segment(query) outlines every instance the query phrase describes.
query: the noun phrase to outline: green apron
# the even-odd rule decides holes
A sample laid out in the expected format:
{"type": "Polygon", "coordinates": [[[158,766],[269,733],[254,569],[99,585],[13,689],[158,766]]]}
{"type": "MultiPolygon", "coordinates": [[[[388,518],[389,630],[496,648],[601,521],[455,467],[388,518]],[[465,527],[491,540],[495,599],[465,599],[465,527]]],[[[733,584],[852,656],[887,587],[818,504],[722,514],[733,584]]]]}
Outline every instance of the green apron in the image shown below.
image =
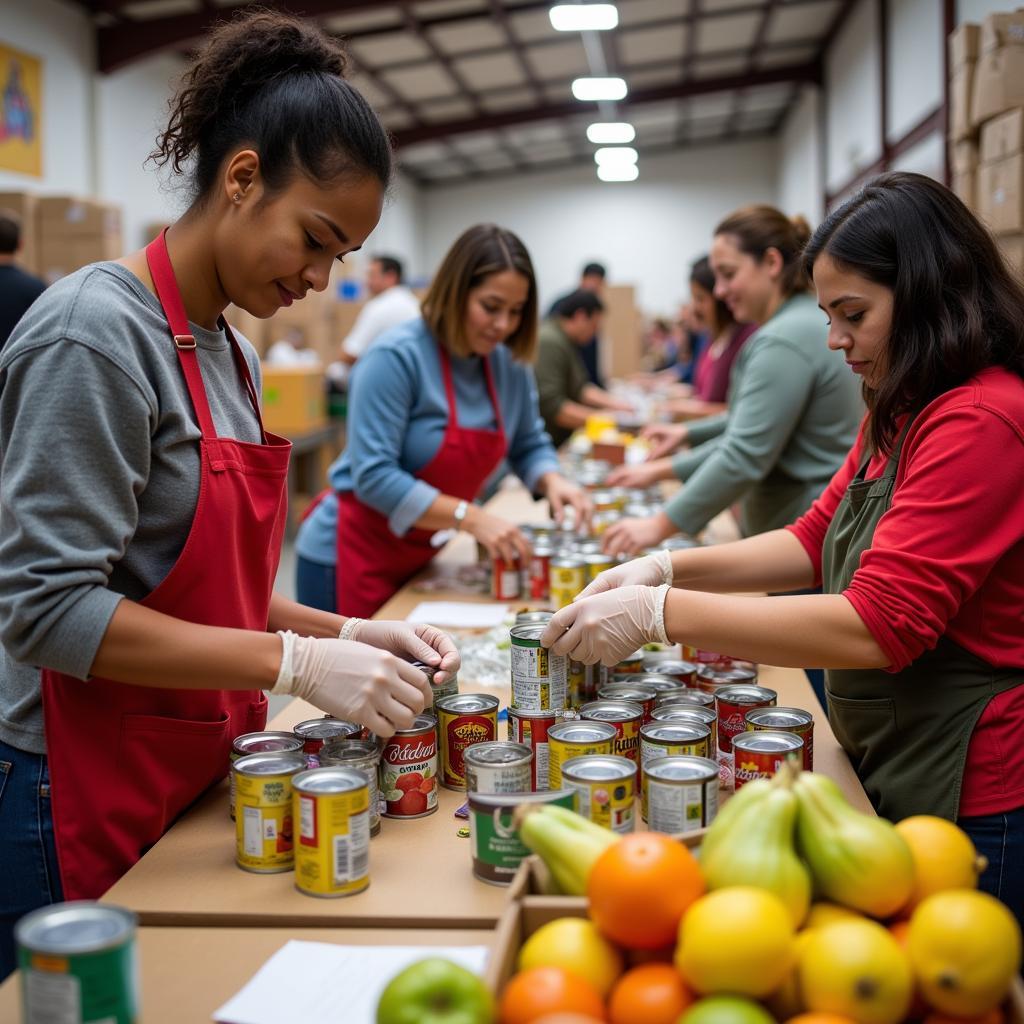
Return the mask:
{"type": "MultiPolygon", "coordinates": [[[[957,818],[969,740],[984,709],[994,696],[1024,683],[1021,669],[997,669],[943,635],[936,646],[897,674],[875,669],[828,670],[826,687],[830,723],[878,814],[895,821],[914,814],[933,814],[952,820],[957,818]]],[[[824,593],[840,594],[847,588],[864,552],[870,548],[876,526],[892,502],[900,450],[910,424],[906,425],[881,478],[865,480],[869,459],[865,459],[839,505],[824,539],[822,569],[824,593]]]]}

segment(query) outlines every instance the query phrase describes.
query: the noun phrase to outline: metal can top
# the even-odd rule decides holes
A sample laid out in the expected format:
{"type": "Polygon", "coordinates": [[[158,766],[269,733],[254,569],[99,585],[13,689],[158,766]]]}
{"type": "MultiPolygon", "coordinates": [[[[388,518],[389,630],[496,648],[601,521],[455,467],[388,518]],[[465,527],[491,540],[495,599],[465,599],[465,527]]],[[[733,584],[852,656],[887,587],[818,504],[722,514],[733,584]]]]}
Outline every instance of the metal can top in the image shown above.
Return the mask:
{"type": "Polygon", "coordinates": [[[379,759],[380,749],[377,743],[371,740],[353,739],[328,742],[320,751],[319,758],[322,766],[326,766],[339,761],[357,761],[369,758],[379,759]]]}
{"type": "Polygon", "coordinates": [[[601,686],[597,692],[600,697],[611,700],[622,700],[636,702],[645,702],[656,698],[657,692],[652,687],[640,684],[615,682],[601,686]]]}
{"type": "Polygon", "coordinates": [[[421,661],[415,660],[411,662],[412,666],[424,674],[432,685],[436,669],[433,667],[421,661]]]}
{"type": "Polygon", "coordinates": [[[436,711],[452,714],[462,714],[483,713],[496,711],[499,705],[499,699],[494,696],[483,694],[455,694],[443,698],[435,703],[436,711]]]}
{"type": "Polygon", "coordinates": [[[652,721],[664,723],[698,721],[711,726],[717,719],[717,712],[711,708],[695,704],[674,704],[656,707],[652,715],[652,721]]]}
{"type": "Polygon", "coordinates": [[[530,709],[518,708],[510,705],[507,710],[509,718],[538,719],[556,719],[565,717],[565,712],[557,709],[530,709]]]}
{"type": "Polygon", "coordinates": [[[651,722],[642,726],[640,732],[641,738],[649,742],[681,744],[701,741],[710,736],[710,729],[708,725],[695,720],[688,722],[684,720],[673,722],[651,722]]]}
{"type": "Polygon", "coordinates": [[[693,663],[681,660],[665,660],[652,667],[651,672],[654,674],[693,674],[698,672],[698,666],[693,663]]]}
{"type": "Polygon", "coordinates": [[[623,511],[624,516],[631,518],[646,518],[661,511],[661,505],[643,501],[628,500],[623,511]]]}
{"type": "Polygon", "coordinates": [[[717,691],[716,700],[738,705],[751,704],[761,704],[767,701],[773,701],[777,699],[776,691],[763,687],[745,684],[725,687],[717,691]]]}
{"type": "Polygon", "coordinates": [[[423,713],[416,716],[413,725],[408,729],[395,731],[394,736],[410,735],[414,735],[428,730],[433,731],[436,727],[436,721],[433,715],[427,713],[423,713]]]}
{"type": "Polygon", "coordinates": [[[712,665],[701,665],[697,671],[700,678],[714,683],[719,686],[726,686],[736,684],[754,684],[757,679],[757,670],[733,667],[716,667],[712,665]]]}
{"type": "Polygon", "coordinates": [[[595,552],[587,552],[582,555],[584,562],[588,565],[614,565],[614,557],[606,554],[600,551],[595,552]]]}
{"type": "Polygon", "coordinates": [[[757,725],[769,729],[776,727],[790,727],[807,725],[813,723],[813,716],[810,712],[803,709],[788,707],[753,708],[745,714],[745,718],[748,723],[757,725]]]}
{"type": "Polygon", "coordinates": [[[757,752],[787,752],[801,749],[804,745],[803,738],[796,733],[771,731],[760,731],[744,732],[733,738],[733,750],[757,752]]]}
{"type": "Polygon", "coordinates": [[[659,696],[656,707],[669,706],[680,704],[689,704],[694,706],[713,707],[715,703],[714,695],[701,690],[684,689],[677,691],[673,691],[659,696]]]}
{"type": "Polygon", "coordinates": [[[545,624],[551,619],[554,613],[549,611],[535,610],[517,612],[515,626],[545,624]]]}
{"type": "Polygon", "coordinates": [[[551,560],[551,568],[570,569],[581,569],[585,567],[585,560],[581,557],[559,555],[560,556],[551,560]]]}
{"type": "Polygon", "coordinates": [[[366,776],[360,771],[349,768],[331,766],[311,769],[302,772],[295,776],[292,782],[293,788],[303,793],[318,794],[338,794],[360,790],[367,785],[366,776]]]}
{"type": "Polygon", "coordinates": [[[510,630],[510,637],[513,642],[518,641],[536,642],[539,646],[540,639],[546,628],[547,620],[543,621],[527,622],[521,624],[517,623],[510,630]]]}
{"type": "Polygon", "coordinates": [[[591,743],[614,739],[617,735],[617,731],[614,725],[603,721],[584,721],[574,720],[559,723],[549,728],[547,734],[549,741],[553,739],[564,743],[591,743]]]}
{"type": "Polygon", "coordinates": [[[14,929],[15,939],[20,946],[36,953],[66,956],[99,952],[121,946],[134,935],[137,924],[137,915],[125,908],[88,901],[72,901],[47,906],[34,910],[19,920],[14,929]]]}
{"type": "Polygon", "coordinates": [[[647,778],[665,782],[684,783],[717,780],[719,775],[719,765],[711,759],[687,755],[670,755],[650,761],[643,771],[647,778]]]}
{"type": "Polygon", "coordinates": [[[600,539],[587,537],[576,540],[574,544],[574,554],[577,556],[602,555],[602,543],[600,539]]]}
{"type": "Polygon", "coordinates": [[[659,673],[657,670],[640,674],[636,674],[634,678],[628,680],[628,684],[653,689],[657,696],[667,692],[682,691],[687,688],[671,675],[659,673]]]}
{"type": "Polygon", "coordinates": [[[527,529],[535,534],[552,533],[558,530],[558,524],[552,520],[544,520],[521,525],[519,529],[527,529]]]}
{"type": "Polygon", "coordinates": [[[361,732],[362,727],[354,722],[331,718],[323,719],[308,720],[295,725],[293,731],[296,736],[304,740],[330,740],[345,736],[351,736],[361,732]]]}
{"type": "Polygon", "coordinates": [[[464,764],[469,765],[489,766],[518,763],[533,757],[532,747],[526,744],[507,741],[494,740],[476,743],[466,748],[464,752],[464,764]]]}
{"type": "Polygon", "coordinates": [[[643,709],[641,705],[629,701],[621,700],[601,699],[583,705],[580,709],[580,714],[582,718],[594,721],[624,722],[634,720],[643,716],[643,709]]]}
{"type": "Polygon", "coordinates": [[[615,781],[636,777],[636,764],[627,758],[615,755],[582,755],[568,759],[562,766],[563,779],[587,781],[615,781]]]}
{"type": "Polygon", "coordinates": [[[243,734],[235,738],[232,745],[232,752],[239,756],[256,753],[283,752],[297,751],[302,749],[303,741],[292,732],[276,731],[266,731],[243,734]]]}
{"type": "Polygon", "coordinates": [[[232,770],[238,774],[257,777],[283,775],[292,775],[306,768],[307,762],[304,754],[288,752],[290,753],[266,753],[252,754],[242,757],[235,761],[232,770]]]}

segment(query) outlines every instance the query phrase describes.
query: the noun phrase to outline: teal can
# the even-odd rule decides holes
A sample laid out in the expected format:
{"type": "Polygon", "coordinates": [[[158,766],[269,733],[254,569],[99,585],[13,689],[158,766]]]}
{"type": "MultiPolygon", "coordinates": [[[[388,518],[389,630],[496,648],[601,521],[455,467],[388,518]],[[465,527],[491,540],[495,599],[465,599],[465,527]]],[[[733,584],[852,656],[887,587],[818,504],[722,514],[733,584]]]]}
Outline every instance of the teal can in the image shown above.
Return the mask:
{"type": "Polygon", "coordinates": [[[21,982],[24,1024],[48,1024],[54,1020],[85,1024],[134,1024],[140,1019],[139,968],[136,942],[137,916],[128,910],[90,901],[77,901],[50,905],[27,914],[15,926],[21,982]]]}

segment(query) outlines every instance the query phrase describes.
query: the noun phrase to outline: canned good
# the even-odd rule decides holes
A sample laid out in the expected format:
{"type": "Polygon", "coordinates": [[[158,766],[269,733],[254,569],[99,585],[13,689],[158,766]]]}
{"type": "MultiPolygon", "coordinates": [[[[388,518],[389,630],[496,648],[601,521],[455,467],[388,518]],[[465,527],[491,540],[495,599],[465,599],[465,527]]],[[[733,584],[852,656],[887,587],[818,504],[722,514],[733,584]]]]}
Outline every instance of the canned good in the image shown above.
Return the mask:
{"type": "Polygon", "coordinates": [[[591,529],[594,535],[598,537],[602,536],[610,526],[614,525],[622,519],[622,514],[621,510],[616,508],[594,512],[591,518],[591,529]]]}
{"type": "Polygon", "coordinates": [[[463,757],[467,792],[474,793],[525,793],[531,791],[532,766],[534,755],[533,750],[528,744],[494,740],[474,744],[466,749],[463,757]]]}
{"type": "Polygon", "coordinates": [[[521,592],[521,568],[519,559],[506,559],[499,555],[494,555],[491,561],[491,595],[495,600],[502,601],[512,600],[519,597],[521,592]]]}
{"type": "Polygon", "coordinates": [[[728,667],[719,667],[701,664],[698,669],[697,682],[697,688],[715,695],[722,687],[737,685],[756,685],[758,676],[756,669],[728,667]]]}
{"type": "Polygon", "coordinates": [[[614,682],[601,687],[598,691],[598,698],[602,700],[623,701],[639,705],[642,709],[644,722],[650,721],[656,702],[657,694],[655,690],[649,686],[638,684],[614,682]]]}
{"type": "Polygon", "coordinates": [[[317,756],[325,742],[357,737],[360,733],[363,727],[356,723],[332,718],[321,718],[298,723],[293,730],[295,736],[302,740],[304,753],[317,756]]]}
{"type": "Polygon", "coordinates": [[[534,754],[531,763],[531,790],[542,791],[549,789],[549,747],[547,739],[548,729],[562,719],[560,713],[553,711],[534,711],[508,707],[508,738],[511,743],[528,745],[534,754]]]}
{"type": "Polygon", "coordinates": [[[642,726],[640,732],[640,744],[641,768],[651,762],[665,756],[683,755],[709,758],[711,751],[711,730],[709,726],[694,719],[669,722],[650,722],[642,726]]]}
{"type": "Polygon", "coordinates": [[[642,655],[642,672],[647,673],[653,672],[656,666],[668,661],[679,660],[679,648],[675,645],[668,646],[658,643],[651,643],[644,646],[641,651],[642,655]]]}
{"type": "Polygon", "coordinates": [[[632,675],[643,672],[643,650],[638,650],[617,664],[613,670],[615,675],[623,674],[632,675]]]}
{"type": "Polygon", "coordinates": [[[520,529],[529,531],[533,538],[538,541],[544,540],[550,543],[559,531],[559,526],[554,520],[546,520],[522,525],[520,529]]]}
{"type": "Polygon", "coordinates": [[[640,727],[643,723],[643,713],[640,705],[624,701],[615,701],[602,699],[585,704],[579,711],[582,720],[608,722],[616,728],[616,736],[612,745],[611,754],[625,757],[632,761],[638,774],[640,765],[639,748],[640,727]]]}
{"type": "Polygon", "coordinates": [[[789,707],[756,708],[746,713],[746,731],[767,731],[790,732],[800,736],[803,741],[803,769],[807,771],[813,770],[813,743],[814,721],[812,713],[803,709],[789,707]]]}
{"type": "Polygon", "coordinates": [[[612,754],[614,741],[617,735],[617,727],[612,723],[600,721],[564,721],[548,728],[549,760],[549,785],[552,790],[562,788],[561,766],[571,758],[586,754],[612,754]]]}
{"type": "Polygon", "coordinates": [[[19,919],[14,929],[21,979],[24,1024],[60,1024],[65,1021],[99,1024],[132,1024],[141,1019],[139,969],[136,941],[137,916],[129,910],[84,900],[42,906],[19,919]]]}
{"type": "Polygon", "coordinates": [[[715,707],[715,700],[714,695],[703,690],[685,689],[659,695],[656,702],[656,708],[668,705],[683,704],[713,708],[715,707]]]}
{"type": "Polygon", "coordinates": [[[515,794],[498,794],[468,793],[468,805],[473,875],[488,884],[503,885],[510,884],[521,863],[531,852],[521,841],[513,818],[516,808],[522,804],[552,804],[573,810],[575,794],[570,789],[537,793],[515,794]]]}
{"type": "Polygon", "coordinates": [[[533,601],[548,601],[550,594],[550,564],[555,555],[554,549],[546,545],[534,544],[531,557],[524,572],[523,595],[533,601]]]}
{"type": "Polygon", "coordinates": [[[683,684],[679,683],[673,676],[653,671],[638,674],[622,681],[628,683],[654,689],[656,697],[656,703],[670,695],[688,692],[688,688],[683,684]]]}
{"type": "Polygon", "coordinates": [[[709,748],[707,756],[714,760],[717,756],[718,742],[718,717],[717,712],[714,708],[687,702],[682,702],[656,707],[653,716],[653,722],[659,722],[665,724],[683,722],[697,722],[707,726],[711,732],[709,748]]]}
{"type": "Polygon", "coordinates": [[[525,610],[517,613],[515,619],[515,625],[540,624],[546,624],[552,617],[554,613],[550,611],[540,610],[525,610]]]}
{"type": "Polygon", "coordinates": [[[570,604],[586,585],[586,568],[583,559],[575,556],[565,557],[553,557],[550,563],[550,601],[558,609],[570,604]]]}
{"type": "Polygon", "coordinates": [[[577,710],[584,702],[583,694],[586,683],[586,665],[569,659],[568,664],[568,689],[567,708],[577,710]]]}
{"type": "Polygon", "coordinates": [[[777,693],[772,690],[754,685],[738,685],[721,688],[716,695],[716,708],[718,715],[718,759],[728,773],[732,766],[732,739],[746,731],[746,715],[748,711],[758,708],[773,707],[777,702],[777,693]]]}
{"type": "Polygon", "coordinates": [[[257,873],[278,873],[291,870],[294,862],[292,805],[292,779],[300,772],[306,770],[306,759],[303,753],[249,754],[238,759],[231,768],[236,780],[236,864],[245,870],[257,873]]]}
{"type": "Polygon", "coordinates": [[[340,767],[323,767],[299,773],[292,781],[294,818],[298,825],[298,839],[295,852],[295,886],[301,893],[320,897],[342,897],[361,892],[369,886],[370,798],[366,777],[362,771],[340,767]]]}
{"type": "Polygon", "coordinates": [[[601,553],[587,553],[582,555],[585,566],[585,570],[587,583],[591,582],[602,572],[614,567],[616,563],[612,556],[601,553]]]}
{"type": "Polygon", "coordinates": [[[651,831],[673,834],[692,832],[710,826],[717,814],[718,804],[719,768],[715,761],[705,758],[686,756],[667,756],[650,762],[644,769],[642,784],[642,815],[651,831]]]}
{"type": "Polygon", "coordinates": [[[411,729],[397,731],[384,742],[380,760],[379,777],[383,816],[395,818],[418,818],[437,811],[437,784],[438,762],[436,723],[432,715],[422,714],[417,716],[411,729]]]}
{"type": "Polygon", "coordinates": [[[797,768],[802,766],[804,742],[801,736],[791,732],[751,731],[734,737],[733,744],[735,787],[739,789],[748,782],[758,779],[771,777],[776,774],[783,763],[787,761],[797,768]]]}
{"type": "Polygon", "coordinates": [[[584,704],[597,699],[599,689],[612,681],[610,671],[607,667],[599,663],[590,665],[576,662],[569,660],[570,693],[569,706],[575,709],[579,708],[584,704]]]}
{"type": "Polygon", "coordinates": [[[568,674],[567,657],[552,654],[548,649],[541,646],[540,639],[546,628],[544,623],[514,625],[510,631],[512,705],[521,709],[562,711],[567,707],[568,693],[568,674]]]}
{"type": "Polygon", "coordinates": [[[368,788],[369,820],[371,837],[377,835],[381,828],[379,776],[380,750],[375,741],[367,740],[346,740],[325,744],[320,753],[320,766],[325,767],[341,767],[362,772],[366,779],[368,788]]]}
{"type": "Polygon", "coordinates": [[[466,789],[464,757],[465,750],[471,745],[496,740],[496,724],[499,701],[497,697],[480,694],[461,694],[443,699],[437,706],[437,719],[440,738],[440,785],[453,789],[466,789]]]}
{"type": "Polygon", "coordinates": [[[662,661],[651,669],[653,673],[667,676],[676,681],[679,685],[689,688],[697,686],[698,666],[691,662],[676,660],[662,661]]]}
{"type": "MultiPolygon", "coordinates": [[[[290,753],[303,751],[303,740],[291,732],[279,731],[264,731],[239,735],[233,742],[229,760],[231,765],[241,757],[256,753],[290,753]]],[[[234,773],[229,771],[229,817],[235,820],[235,810],[236,794],[234,773]]]]}
{"type": "Polygon", "coordinates": [[[575,557],[584,557],[588,555],[602,555],[602,543],[599,538],[587,537],[575,539],[572,545],[572,552],[575,557]]]}
{"type": "Polygon", "coordinates": [[[595,511],[599,512],[611,510],[620,511],[625,507],[626,501],[626,494],[620,490],[604,489],[593,491],[591,498],[593,505],[595,511]]]}
{"type": "Polygon", "coordinates": [[[563,786],[576,794],[575,809],[581,816],[621,834],[632,832],[635,826],[636,768],[632,760],[617,756],[586,755],[569,758],[562,767],[563,786]]]}

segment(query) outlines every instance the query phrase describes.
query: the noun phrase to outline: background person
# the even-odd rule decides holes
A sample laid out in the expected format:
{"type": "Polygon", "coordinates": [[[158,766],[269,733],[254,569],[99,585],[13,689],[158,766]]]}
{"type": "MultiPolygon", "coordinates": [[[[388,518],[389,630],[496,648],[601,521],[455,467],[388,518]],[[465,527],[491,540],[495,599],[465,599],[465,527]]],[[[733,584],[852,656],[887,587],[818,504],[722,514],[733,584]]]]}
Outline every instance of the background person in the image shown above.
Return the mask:
{"type": "MultiPolygon", "coordinates": [[[[580,347],[580,356],[590,382],[597,387],[604,388],[604,382],[600,372],[599,355],[599,339],[596,333],[589,341],[580,347]]],[[[582,271],[577,289],[590,292],[603,300],[606,278],[606,268],[601,263],[591,262],[585,265],[582,271]]],[[[555,309],[566,296],[562,296],[551,305],[549,316],[554,315],[555,309]]]]}
{"type": "Polygon", "coordinates": [[[420,315],[419,303],[412,291],[403,284],[403,264],[392,256],[378,255],[371,258],[366,274],[366,288],[371,296],[360,311],[354,324],[342,343],[339,358],[344,363],[350,366],[385,332],[420,315]]]}
{"type": "Polygon", "coordinates": [[[19,320],[46,288],[45,282],[19,267],[15,261],[21,246],[21,221],[13,210],[0,209],[0,349],[6,343],[19,320]]]}

